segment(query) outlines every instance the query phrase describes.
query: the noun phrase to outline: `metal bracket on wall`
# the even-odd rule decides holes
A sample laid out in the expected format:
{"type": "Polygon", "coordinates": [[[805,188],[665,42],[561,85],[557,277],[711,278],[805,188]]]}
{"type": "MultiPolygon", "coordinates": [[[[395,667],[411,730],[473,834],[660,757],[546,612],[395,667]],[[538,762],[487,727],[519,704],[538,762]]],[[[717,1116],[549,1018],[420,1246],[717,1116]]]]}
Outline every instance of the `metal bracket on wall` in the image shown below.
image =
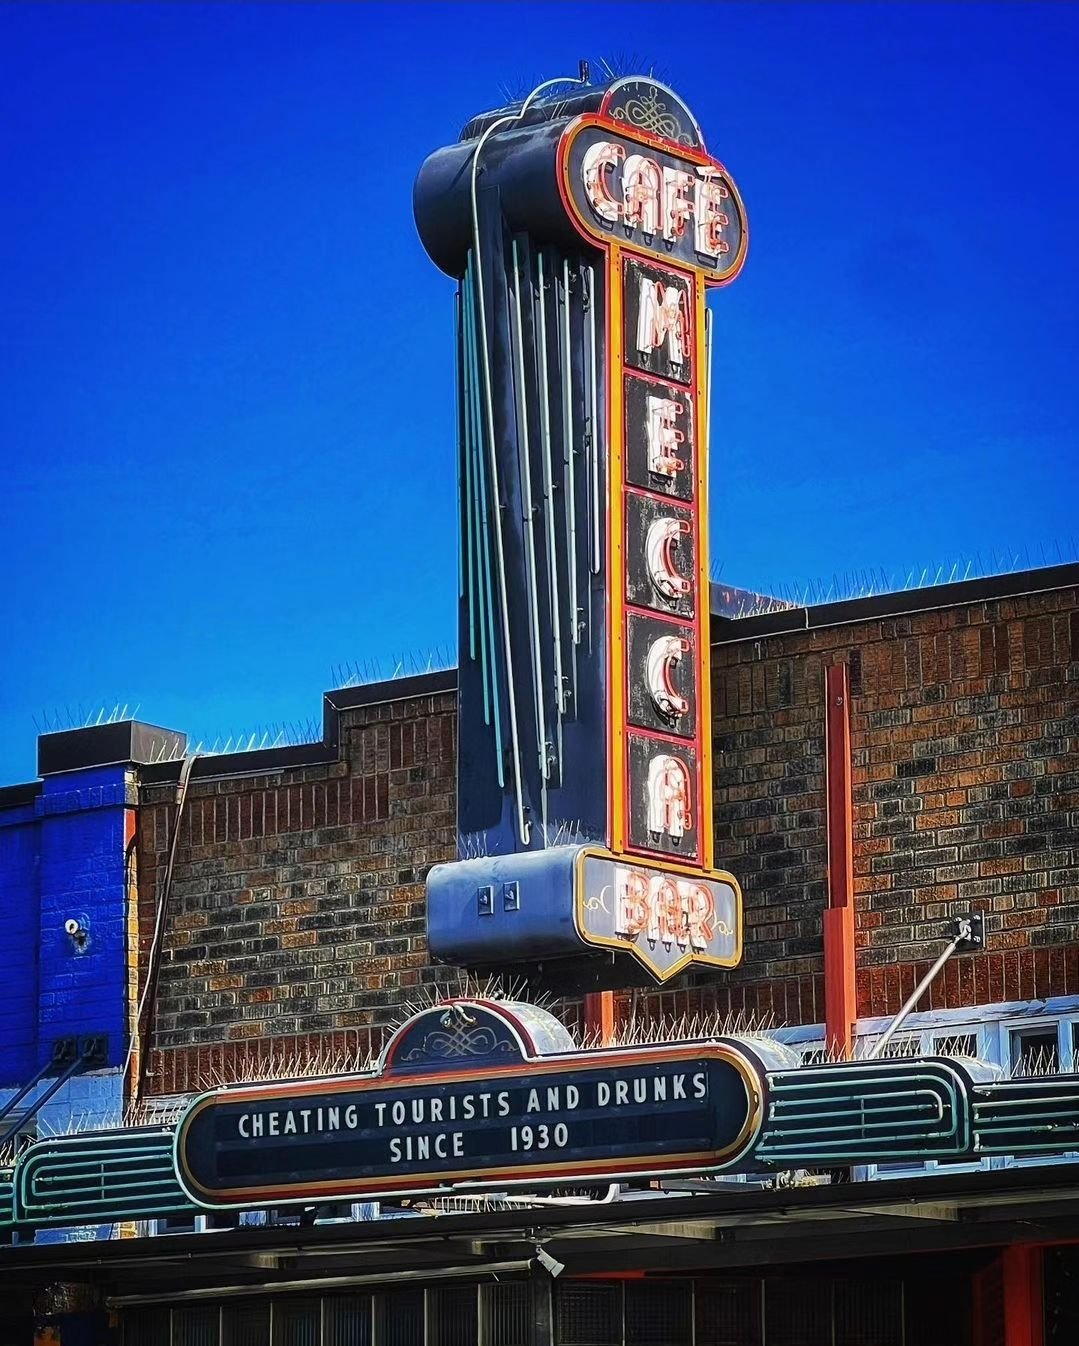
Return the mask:
{"type": "Polygon", "coordinates": [[[9,1101],[0,1117],[13,1110],[45,1076],[58,1071],[47,1087],[9,1129],[0,1136],[0,1146],[11,1139],[62,1087],[73,1076],[84,1071],[104,1066],[108,1059],[108,1037],[102,1033],[81,1037],[67,1036],[54,1039],[48,1064],[9,1101]]]}
{"type": "Polygon", "coordinates": [[[100,1034],[95,1034],[80,1038],[78,1046],[80,1059],[85,1069],[99,1069],[107,1065],[108,1055],[108,1040],[106,1035],[100,1034]]]}
{"type": "Polygon", "coordinates": [[[985,945],[984,926],[984,915],[979,911],[959,919],[957,923],[957,937],[959,942],[956,952],[969,952],[983,949],[985,945]]]}
{"type": "Polygon", "coordinates": [[[50,1070],[63,1070],[74,1064],[84,1069],[99,1068],[107,1064],[108,1048],[108,1039],[106,1034],[92,1034],[80,1037],[65,1036],[53,1040],[51,1053],[50,1070]]]}
{"type": "Polygon", "coordinates": [[[62,1037],[54,1040],[52,1044],[50,1069],[63,1070],[76,1060],[78,1055],[78,1046],[76,1037],[62,1037]]]}

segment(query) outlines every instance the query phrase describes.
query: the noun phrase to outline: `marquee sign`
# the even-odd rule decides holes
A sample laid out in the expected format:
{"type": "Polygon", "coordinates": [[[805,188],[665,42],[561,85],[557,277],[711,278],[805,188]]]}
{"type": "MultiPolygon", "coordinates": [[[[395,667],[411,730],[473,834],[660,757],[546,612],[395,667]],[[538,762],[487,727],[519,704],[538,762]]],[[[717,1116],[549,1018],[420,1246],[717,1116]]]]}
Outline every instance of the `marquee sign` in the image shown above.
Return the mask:
{"type": "Polygon", "coordinates": [[[695,118],[671,89],[637,77],[557,93],[474,119],[458,143],[430,155],[416,180],[414,213],[431,258],[460,281],[458,339],[461,514],[458,818],[462,872],[453,882],[440,872],[428,886],[429,944],[436,958],[488,967],[523,962],[544,939],[525,889],[543,872],[548,945],[572,936],[576,955],[592,947],[623,954],[603,974],[611,985],[623,982],[626,958],[661,980],[696,962],[729,967],[740,956],[741,896],[733,876],[714,869],[709,668],[708,455],[712,397],[706,288],[733,281],[743,264],[749,239],[744,207],[728,170],[708,154],[695,118]],[[612,868],[611,890],[644,888],[645,918],[603,920],[581,871],[549,853],[583,843],[612,868]],[[518,900],[493,914],[478,890],[493,888],[493,862],[507,858],[497,881],[517,885],[518,900]],[[665,941],[658,931],[676,929],[693,936],[665,941]],[[550,856],[545,870],[527,858],[538,851],[550,856]],[[554,874],[565,875],[563,892],[550,894],[554,874]]]}
{"type": "Polygon", "coordinates": [[[379,1196],[516,1189],[762,1167],[778,1171],[887,1163],[976,1162],[995,1156],[1037,1155],[1062,1159],[1079,1149],[1079,1074],[1011,1077],[984,1062],[952,1057],[897,1057],[802,1064],[794,1051],[757,1034],[581,1053],[558,1020],[531,1005],[471,999],[445,1002],[415,1015],[394,1034],[375,1071],[359,1075],[220,1088],[194,1099],[172,1135],[167,1127],[124,1128],[42,1139],[26,1148],[0,1176],[0,1232],[146,1219],[203,1208],[255,1209],[379,1196]]]}
{"type": "Polygon", "coordinates": [[[552,1051],[568,1040],[558,1022],[533,1007],[459,1000],[421,1012],[392,1038],[378,1070],[370,1075],[218,1089],[195,1100],[178,1125],[175,1158],[181,1185],[196,1204],[221,1207],[453,1190],[459,1191],[725,1169],[740,1160],[757,1137],[764,1094],[765,1065],[749,1048],[731,1041],[586,1053],[552,1051]]]}

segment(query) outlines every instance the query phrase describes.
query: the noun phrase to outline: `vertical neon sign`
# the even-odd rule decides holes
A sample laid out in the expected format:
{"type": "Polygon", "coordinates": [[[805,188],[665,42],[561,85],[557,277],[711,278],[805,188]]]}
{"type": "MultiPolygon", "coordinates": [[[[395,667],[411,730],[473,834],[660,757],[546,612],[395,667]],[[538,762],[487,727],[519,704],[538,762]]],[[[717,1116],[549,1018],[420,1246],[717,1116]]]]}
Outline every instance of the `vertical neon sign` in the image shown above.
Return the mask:
{"type": "Polygon", "coordinates": [[[705,288],[733,281],[744,262],[748,240],[744,208],[733,182],[721,164],[706,155],[696,123],[657,106],[659,94],[628,80],[610,89],[597,114],[579,118],[564,132],[559,150],[559,183],[568,212],[583,235],[604,247],[608,310],[610,713],[609,725],[610,849],[617,854],[665,855],[703,871],[712,867],[708,517],[707,504],[710,377],[705,288]]]}
{"type": "Polygon", "coordinates": [[[539,964],[597,949],[626,952],[662,980],[694,962],[729,967],[741,957],[741,896],[734,876],[713,869],[707,513],[709,346],[705,289],[734,279],[746,258],[747,232],[742,200],[723,166],[707,154],[696,121],[673,92],[649,79],[630,79],[482,114],[423,165],[415,190],[417,224],[430,256],[459,281],[458,320],[461,513],[458,808],[459,862],[435,868],[428,880],[428,940],[436,958],[472,966],[539,964]]]}

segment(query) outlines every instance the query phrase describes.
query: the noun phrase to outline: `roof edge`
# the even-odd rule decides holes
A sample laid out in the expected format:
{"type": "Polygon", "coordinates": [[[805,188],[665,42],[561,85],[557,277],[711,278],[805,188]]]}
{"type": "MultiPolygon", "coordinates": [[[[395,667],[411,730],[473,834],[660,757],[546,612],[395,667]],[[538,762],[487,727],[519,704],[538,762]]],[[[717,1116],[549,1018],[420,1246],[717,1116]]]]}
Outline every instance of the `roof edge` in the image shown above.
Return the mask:
{"type": "Polygon", "coordinates": [[[1007,598],[1031,595],[1079,585],[1079,562],[888,593],[824,604],[784,609],[780,611],[742,617],[730,617],[713,612],[712,645],[735,643],[743,640],[849,624],[1007,598]]]}

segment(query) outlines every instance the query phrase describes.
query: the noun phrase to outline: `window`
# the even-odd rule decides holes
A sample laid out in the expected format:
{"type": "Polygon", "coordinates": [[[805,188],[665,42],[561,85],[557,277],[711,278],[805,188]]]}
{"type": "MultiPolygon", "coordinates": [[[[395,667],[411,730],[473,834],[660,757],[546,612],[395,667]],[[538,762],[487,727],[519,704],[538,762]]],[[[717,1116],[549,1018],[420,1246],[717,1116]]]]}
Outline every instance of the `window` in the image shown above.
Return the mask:
{"type": "Polygon", "coordinates": [[[926,1049],[923,1045],[923,1035],[916,1033],[898,1034],[886,1044],[881,1059],[916,1057],[925,1053],[926,1049]]]}
{"type": "Polygon", "coordinates": [[[3,1146],[2,1160],[6,1166],[38,1139],[38,1117],[35,1110],[28,1113],[26,1109],[17,1109],[4,1118],[0,1128],[0,1133],[6,1132],[8,1137],[3,1146]]]}
{"type": "Polygon", "coordinates": [[[762,1285],[755,1279],[746,1278],[742,1280],[718,1281],[701,1281],[697,1286],[695,1296],[696,1329],[695,1340],[698,1346],[760,1346],[762,1339],[762,1285]]]}
{"type": "Polygon", "coordinates": [[[765,1317],[767,1346],[805,1346],[809,1343],[833,1342],[833,1284],[827,1279],[802,1280],[785,1277],[765,1278],[765,1317]]]}
{"type": "Polygon", "coordinates": [[[319,1346],[321,1335],[321,1301],[317,1298],[281,1298],[274,1303],[272,1346],[319,1346]]]}
{"type": "Polygon", "coordinates": [[[219,1310],[216,1306],[200,1305],[173,1309],[171,1340],[174,1346],[218,1346],[219,1330],[219,1310]]]}
{"type": "Polygon", "coordinates": [[[557,1281],[554,1286],[556,1335],[557,1346],[621,1346],[623,1331],[622,1300],[622,1285],[617,1283],[592,1282],[594,1283],[557,1281]]]}
{"type": "Polygon", "coordinates": [[[425,1346],[425,1295],[423,1289],[410,1287],[380,1295],[378,1301],[378,1319],[379,1331],[378,1340],[382,1346],[425,1346]]]}
{"type": "Polygon", "coordinates": [[[978,1059],[980,1054],[978,1047],[978,1035],[973,1030],[955,1033],[947,1033],[933,1037],[933,1054],[951,1057],[978,1059]]]}
{"type": "Polygon", "coordinates": [[[624,1302],[626,1346],[689,1346],[693,1333],[693,1299],[686,1291],[685,1286],[676,1282],[628,1281],[625,1286],[624,1302]]]}
{"type": "Polygon", "coordinates": [[[1057,1022],[1011,1030],[1010,1041],[1011,1047],[1009,1055],[1013,1074],[1024,1076],[1057,1073],[1060,1068],[1059,1031],[1057,1022]]]}
{"type": "Polygon", "coordinates": [[[483,1346],[527,1346],[531,1339],[531,1288],[528,1283],[503,1282],[480,1286],[480,1297],[483,1327],[483,1346]]]}
{"type": "MultiPolygon", "coordinates": [[[[1003,1019],[999,1024],[999,1060],[1005,1071],[1015,1077],[1035,1077],[1075,1070],[1075,1049],[1079,1042],[1079,1015],[1072,1004],[1067,1006],[1068,1013],[1051,1016],[1043,1014],[1022,1019],[1015,1016],[1003,1019]]],[[[999,1162],[1006,1167],[1018,1166],[1031,1167],[1079,1159],[1079,1153],[1071,1150],[1054,1154],[1023,1154],[1002,1157],[999,1162]]]]}
{"type": "Polygon", "coordinates": [[[372,1301],[369,1295],[343,1295],[324,1299],[324,1346],[370,1346],[372,1323],[372,1301]]]}
{"type": "Polygon", "coordinates": [[[202,1217],[202,1227],[204,1231],[210,1231],[234,1229],[239,1227],[240,1217],[238,1212],[223,1211],[208,1213],[202,1217]]]}
{"type": "Polygon", "coordinates": [[[833,1340],[836,1346],[900,1346],[905,1338],[903,1323],[903,1283],[860,1279],[835,1283],[833,1340]]]}
{"type": "Polygon", "coordinates": [[[269,1304],[265,1301],[259,1302],[240,1301],[224,1304],[222,1310],[222,1346],[265,1346],[269,1339],[269,1304]]]}
{"type": "Polygon", "coordinates": [[[430,1346],[475,1346],[478,1336],[478,1293],[475,1285],[434,1287],[428,1291],[428,1306],[429,1340],[430,1346]]]}
{"type": "Polygon", "coordinates": [[[154,1307],[128,1311],[123,1316],[123,1339],[126,1346],[169,1346],[171,1329],[170,1312],[167,1308],[154,1307]]]}

